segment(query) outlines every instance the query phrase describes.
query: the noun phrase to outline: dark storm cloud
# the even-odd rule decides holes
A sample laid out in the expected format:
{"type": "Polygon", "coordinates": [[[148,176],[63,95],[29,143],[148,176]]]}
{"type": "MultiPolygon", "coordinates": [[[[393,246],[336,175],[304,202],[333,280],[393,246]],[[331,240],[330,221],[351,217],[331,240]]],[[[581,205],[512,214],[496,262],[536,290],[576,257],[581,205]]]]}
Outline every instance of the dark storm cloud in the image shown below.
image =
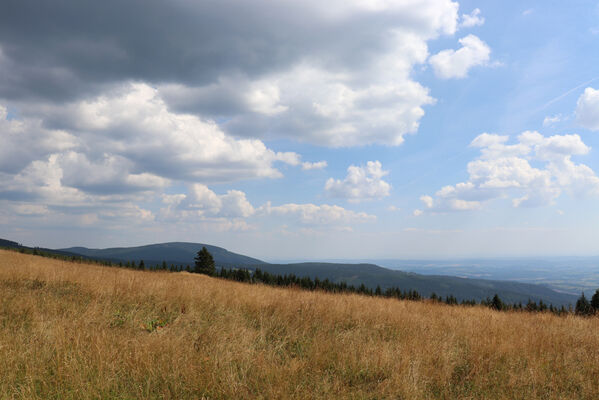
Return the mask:
{"type": "Polygon", "coordinates": [[[258,1],[174,1],[142,0],[120,1],[111,0],[97,1],[66,0],[58,1],[7,0],[0,6],[0,47],[3,54],[0,59],[4,72],[0,78],[0,92],[4,98],[54,98],[62,100],[100,89],[102,84],[125,80],[138,80],[156,83],[177,82],[193,86],[202,86],[215,81],[218,77],[237,73],[252,78],[284,69],[301,60],[308,59],[326,66],[335,65],[354,70],[388,49],[388,33],[385,27],[421,31],[428,35],[438,29],[426,11],[419,12],[415,7],[380,13],[350,13],[337,3],[328,7],[314,2],[258,1]]]}
{"type": "MultiPolygon", "coordinates": [[[[91,88],[94,84],[130,79],[157,82],[171,81],[199,85],[210,82],[220,75],[236,70],[251,76],[281,67],[302,56],[300,39],[308,33],[307,26],[296,23],[299,19],[286,20],[283,5],[275,9],[265,3],[250,2],[210,1],[195,2],[146,0],[140,1],[59,1],[55,2],[19,0],[4,2],[0,12],[0,43],[10,71],[1,80],[2,95],[8,97],[35,96],[64,98],[91,88]],[[285,47],[273,46],[273,41],[285,40],[285,47]],[[279,27],[283,24],[285,33],[280,32],[279,27]],[[266,16],[269,23],[263,24],[266,16]]],[[[291,13],[296,17],[301,12],[299,4],[287,8],[298,8],[291,13]]]]}

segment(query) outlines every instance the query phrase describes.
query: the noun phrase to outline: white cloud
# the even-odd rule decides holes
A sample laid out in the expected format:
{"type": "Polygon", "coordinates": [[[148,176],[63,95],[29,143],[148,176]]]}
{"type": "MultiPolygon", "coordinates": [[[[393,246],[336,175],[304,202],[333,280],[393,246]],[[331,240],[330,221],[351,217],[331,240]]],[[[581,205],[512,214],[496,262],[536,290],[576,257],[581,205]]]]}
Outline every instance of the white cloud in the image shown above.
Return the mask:
{"type": "Polygon", "coordinates": [[[280,92],[279,87],[271,82],[265,81],[263,82],[259,81],[253,83],[246,94],[246,99],[251,110],[258,113],[272,116],[286,111],[290,107],[280,104],[280,92]]]}
{"type": "MultiPolygon", "coordinates": [[[[375,143],[395,146],[403,143],[405,135],[416,133],[426,106],[434,103],[428,89],[413,79],[414,66],[425,63],[429,54],[427,42],[442,35],[454,35],[458,25],[458,3],[446,0],[424,0],[419,2],[359,1],[335,1],[324,4],[313,1],[302,2],[301,9],[289,14],[289,5],[285,6],[285,24],[277,27],[286,33],[279,35],[270,33],[256,42],[265,44],[260,54],[252,54],[256,64],[263,65],[262,52],[277,55],[273,61],[290,58],[284,65],[270,66],[259,74],[233,66],[203,85],[172,83],[160,85],[159,90],[172,108],[204,116],[224,116],[221,129],[238,137],[285,138],[331,147],[347,147],[375,143]],[[309,30],[304,32],[306,19],[311,21],[309,30]]],[[[478,23],[481,18],[476,10],[462,18],[466,24],[478,23]]],[[[268,3],[269,14],[278,12],[279,4],[268,3]]],[[[263,21],[254,31],[260,31],[271,22],[263,21]]]]}
{"type": "Polygon", "coordinates": [[[17,119],[8,119],[8,109],[0,104],[0,133],[2,136],[2,142],[0,146],[0,171],[10,173],[18,172],[23,168],[33,161],[45,158],[48,155],[55,152],[65,151],[77,147],[79,142],[78,138],[63,130],[56,130],[44,128],[40,120],[31,118],[17,119]]]}
{"type": "Polygon", "coordinates": [[[480,16],[482,10],[476,8],[469,14],[462,14],[461,18],[460,27],[465,27],[465,28],[484,25],[485,18],[480,16]]]}
{"type": "Polygon", "coordinates": [[[416,62],[422,63],[426,60],[427,52],[426,45],[416,41],[396,50],[402,56],[390,55],[379,60],[361,75],[334,71],[306,63],[298,65],[291,70],[269,76],[269,85],[278,89],[280,104],[284,104],[288,111],[267,116],[246,112],[233,117],[222,128],[239,136],[278,137],[284,136],[295,140],[333,147],[357,146],[369,143],[379,143],[389,145],[401,145],[406,134],[415,133],[424,114],[424,106],[435,103],[427,88],[409,79],[411,67],[416,62]]]}
{"type": "MultiPolygon", "coordinates": [[[[86,130],[111,130],[115,119],[132,124],[132,120],[123,121],[125,115],[142,117],[142,123],[152,119],[164,124],[206,125],[200,131],[215,129],[234,137],[278,139],[282,138],[334,147],[360,146],[370,144],[401,145],[405,135],[416,133],[427,106],[434,103],[428,89],[414,79],[414,68],[427,62],[428,42],[444,35],[454,35],[460,23],[459,3],[449,0],[394,1],[332,1],[274,2],[258,0],[253,2],[234,1],[230,4],[240,12],[232,13],[210,2],[170,5],[168,10],[174,17],[160,26],[170,34],[160,34],[154,21],[165,13],[165,4],[146,4],[142,17],[129,9],[98,8],[100,17],[92,35],[79,24],[64,24],[62,33],[78,39],[67,43],[42,23],[37,24],[28,41],[18,34],[10,45],[16,50],[9,53],[0,51],[0,62],[11,78],[0,79],[0,88],[9,101],[41,102],[42,108],[70,108],[62,115],[47,115],[41,110],[31,110],[31,114],[54,123],[68,118],[73,111],[84,117],[86,130]],[[127,106],[133,106],[133,114],[116,97],[114,87],[133,80],[159,91],[144,96],[156,100],[152,107],[131,95],[127,97],[127,106]],[[132,16],[135,25],[116,32],[108,22],[115,13],[132,16]],[[23,54],[39,54],[41,60],[52,60],[53,64],[31,67],[23,54]],[[137,40],[139,35],[146,36],[158,51],[150,51],[137,40]],[[78,107],[63,107],[83,97],[88,99],[78,107]],[[173,54],[185,55],[180,63],[172,63],[173,54]],[[163,104],[168,105],[169,121],[164,121],[163,104]],[[141,105],[147,107],[144,115],[138,112],[141,105]],[[106,113],[107,108],[114,112],[115,117],[106,113]],[[150,118],[158,110],[157,118],[150,118]]],[[[462,25],[480,24],[479,9],[461,17],[462,25]]],[[[256,169],[245,168],[263,178],[277,173],[272,167],[256,169]]],[[[80,12],[65,3],[60,10],[48,10],[47,17],[54,12],[80,12]]],[[[247,145],[249,151],[263,151],[248,143],[237,140],[235,146],[247,145]]],[[[19,30],[18,22],[14,21],[7,29],[19,30]]],[[[216,176],[215,182],[232,178],[216,176]]]]}
{"type": "Polygon", "coordinates": [[[376,220],[376,216],[361,212],[357,212],[335,205],[331,205],[325,204],[321,205],[309,204],[297,204],[291,203],[278,206],[272,206],[268,203],[260,209],[264,214],[269,215],[289,216],[293,217],[302,224],[315,225],[344,224],[360,222],[368,222],[376,220]]]}
{"type": "Polygon", "coordinates": [[[226,135],[215,123],[192,115],[174,113],[170,111],[155,89],[146,84],[136,83],[123,85],[99,97],[66,105],[32,104],[23,107],[24,114],[39,116],[8,120],[6,107],[0,107],[0,128],[5,140],[0,148],[0,198],[22,201],[43,201],[47,204],[79,207],[82,203],[97,204],[108,201],[138,201],[140,192],[159,193],[175,181],[208,182],[220,181],[225,182],[243,179],[280,177],[281,173],[273,166],[277,161],[293,165],[301,165],[301,156],[292,152],[275,152],[267,148],[262,141],[251,139],[235,139],[226,135]],[[44,125],[60,125],[60,129],[48,129],[44,125]]]}
{"type": "Polygon", "coordinates": [[[218,195],[206,186],[201,184],[192,184],[188,190],[189,194],[163,195],[163,203],[168,206],[160,211],[163,218],[180,219],[195,217],[202,219],[212,219],[216,218],[235,219],[246,218],[251,216],[255,213],[255,209],[247,199],[244,192],[236,190],[228,190],[226,194],[218,195]]]}
{"type": "Polygon", "coordinates": [[[599,130],[599,90],[589,87],[588,86],[578,100],[575,113],[578,124],[587,129],[596,131],[599,130]]]}
{"type": "Polygon", "coordinates": [[[125,84],[115,91],[91,100],[75,103],[65,107],[44,107],[41,111],[45,119],[60,120],[70,132],[80,138],[90,151],[122,156],[132,162],[135,169],[173,179],[209,182],[221,182],[260,177],[272,178],[282,176],[274,167],[273,162],[297,163],[299,156],[293,153],[276,153],[265,146],[263,142],[253,139],[237,140],[225,134],[216,123],[191,115],[171,112],[157,90],[144,83],[125,84]]]}
{"type": "Polygon", "coordinates": [[[565,190],[575,196],[599,195],[599,179],[591,168],[583,164],[577,164],[570,160],[572,156],[589,154],[590,149],[578,135],[557,135],[546,137],[537,132],[527,131],[518,136],[518,142],[514,144],[507,144],[509,137],[492,134],[481,134],[472,141],[471,146],[481,148],[481,154],[479,158],[468,163],[469,181],[450,186],[446,186],[436,192],[434,197],[426,195],[421,197],[426,209],[435,212],[475,210],[481,208],[484,202],[493,199],[511,197],[513,207],[535,207],[552,204],[565,190]],[[544,164],[541,168],[534,167],[531,162],[544,164]]]}
{"type": "Polygon", "coordinates": [[[343,198],[356,202],[366,200],[379,199],[389,195],[391,185],[382,179],[389,172],[382,169],[382,164],[378,161],[370,161],[364,166],[357,166],[351,165],[347,170],[347,176],[342,180],[328,179],[325,185],[325,190],[329,196],[343,198]]]}
{"type": "Polygon", "coordinates": [[[302,165],[302,169],[305,170],[312,170],[323,169],[327,167],[328,165],[327,161],[320,161],[316,162],[303,162],[302,165]]]}
{"type": "MultiPolygon", "coordinates": [[[[143,83],[121,85],[99,97],[63,105],[33,103],[22,106],[19,118],[9,118],[6,107],[0,107],[0,128],[5,140],[0,148],[0,199],[18,207],[19,215],[27,215],[26,210],[40,210],[42,205],[53,215],[68,212],[78,215],[85,211],[88,217],[75,219],[77,223],[97,218],[100,223],[122,216],[124,220],[136,216],[145,221],[153,219],[153,213],[136,204],[143,201],[150,202],[175,182],[191,183],[216,181],[227,182],[241,179],[281,177],[281,173],[274,167],[279,162],[301,166],[301,156],[292,152],[276,152],[266,147],[259,139],[236,139],[227,135],[213,122],[193,115],[171,112],[155,89],[143,83]]],[[[218,211],[212,213],[220,218],[244,218],[253,213],[253,209],[242,192],[232,190],[218,197],[218,211]]],[[[211,210],[208,206],[194,209],[210,215],[211,210]]],[[[202,200],[199,189],[193,192],[199,204],[202,200]]]]}
{"type": "Polygon", "coordinates": [[[348,210],[340,206],[324,204],[320,205],[291,203],[274,206],[269,202],[260,207],[255,208],[248,200],[244,192],[236,190],[229,190],[224,194],[218,194],[204,185],[198,184],[189,185],[187,194],[162,195],[162,201],[165,206],[160,211],[159,216],[162,221],[176,221],[190,223],[202,222],[220,231],[233,230],[246,230],[252,228],[247,222],[249,217],[256,218],[276,217],[291,219],[290,222],[305,225],[325,227],[330,226],[338,228],[345,227],[350,224],[369,222],[376,220],[376,216],[361,212],[348,210]]]}
{"type": "Polygon", "coordinates": [[[427,195],[424,195],[420,197],[420,200],[429,208],[431,208],[433,205],[433,199],[432,197],[427,195]]]}
{"type": "Polygon", "coordinates": [[[550,116],[546,116],[543,121],[543,126],[546,127],[553,125],[561,121],[562,120],[562,116],[561,114],[557,114],[557,115],[550,116]]]}
{"type": "MultiPolygon", "coordinates": [[[[99,194],[87,192],[81,189],[63,184],[64,177],[69,166],[64,156],[60,154],[53,154],[45,161],[34,161],[16,175],[11,175],[0,173],[0,200],[17,211],[21,215],[42,215],[47,219],[59,224],[86,225],[92,219],[100,222],[96,227],[123,224],[135,225],[154,220],[153,212],[134,203],[144,200],[144,193],[115,193],[113,189],[110,194],[99,194]]],[[[102,182],[102,176],[94,175],[92,184],[107,184],[117,186],[122,186],[124,181],[134,180],[128,184],[135,190],[148,190],[147,187],[134,187],[141,183],[146,184],[144,176],[140,177],[123,172],[122,176],[112,181],[102,182]]]]}
{"type": "Polygon", "coordinates": [[[442,79],[461,78],[465,78],[472,67],[488,64],[491,50],[487,44],[474,35],[471,34],[459,40],[462,47],[457,50],[449,49],[443,50],[436,54],[430,57],[429,62],[432,66],[436,75],[442,79]]]}
{"type": "Polygon", "coordinates": [[[159,190],[169,185],[169,180],[151,173],[131,173],[133,163],[124,157],[106,154],[101,155],[91,162],[86,154],[70,151],[59,154],[57,160],[62,172],[61,185],[76,188],[89,193],[105,194],[110,193],[122,193],[142,191],[159,190]]]}
{"type": "Polygon", "coordinates": [[[45,215],[49,213],[48,207],[44,205],[32,204],[17,204],[12,207],[12,212],[13,210],[16,214],[23,215],[30,215],[41,216],[45,215]]]}
{"type": "Polygon", "coordinates": [[[222,216],[227,217],[247,217],[253,215],[254,211],[255,211],[252,205],[248,201],[244,192],[236,190],[228,190],[226,194],[221,196],[221,202],[222,204],[220,212],[222,216]]]}

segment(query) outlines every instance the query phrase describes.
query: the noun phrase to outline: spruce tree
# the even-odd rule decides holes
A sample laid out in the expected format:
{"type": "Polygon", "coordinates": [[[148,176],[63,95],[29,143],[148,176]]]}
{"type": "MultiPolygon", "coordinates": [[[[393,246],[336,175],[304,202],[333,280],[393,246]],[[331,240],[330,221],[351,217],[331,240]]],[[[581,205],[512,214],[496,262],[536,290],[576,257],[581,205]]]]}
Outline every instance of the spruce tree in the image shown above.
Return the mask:
{"type": "Polygon", "coordinates": [[[504,304],[503,303],[497,294],[495,294],[492,300],[491,307],[492,308],[496,310],[501,310],[504,308],[504,304]]]}
{"type": "Polygon", "coordinates": [[[598,312],[599,310],[599,289],[597,289],[591,299],[591,305],[595,312],[598,312]]]}
{"type": "Polygon", "coordinates": [[[215,274],[215,263],[213,257],[210,253],[206,248],[207,247],[203,247],[197,254],[195,258],[195,271],[193,272],[206,274],[211,276],[215,274]]]}
{"type": "Polygon", "coordinates": [[[582,316],[594,314],[593,313],[593,309],[591,305],[587,299],[586,298],[583,292],[580,298],[577,300],[575,308],[575,313],[578,315],[584,315],[582,316]]]}

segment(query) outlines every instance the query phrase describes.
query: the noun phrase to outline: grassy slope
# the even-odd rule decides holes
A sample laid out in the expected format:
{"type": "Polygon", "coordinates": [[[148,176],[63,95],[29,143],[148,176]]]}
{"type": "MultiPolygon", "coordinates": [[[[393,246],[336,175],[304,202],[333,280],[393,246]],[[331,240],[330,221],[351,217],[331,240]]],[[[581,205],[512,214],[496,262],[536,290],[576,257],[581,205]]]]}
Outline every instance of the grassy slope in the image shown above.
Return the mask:
{"type": "Polygon", "coordinates": [[[394,398],[417,399],[438,398],[532,399],[536,398],[599,398],[599,318],[557,317],[548,314],[500,313],[479,307],[467,308],[348,295],[336,295],[240,284],[196,275],[142,272],[64,262],[0,250],[0,398],[58,398],[63,399],[108,398],[394,398]]]}
{"type": "Polygon", "coordinates": [[[379,284],[383,290],[389,287],[398,287],[404,290],[415,290],[425,297],[429,297],[433,292],[444,297],[453,294],[459,301],[474,299],[478,301],[498,294],[503,301],[513,304],[520,303],[526,304],[529,300],[540,301],[557,306],[575,304],[578,295],[559,293],[545,286],[525,284],[518,282],[459,278],[452,276],[423,275],[388,269],[371,264],[333,263],[321,263],[317,262],[282,264],[271,264],[243,255],[230,252],[223,248],[195,243],[171,242],[135,247],[99,249],[76,247],[60,250],[82,254],[89,258],[119,261],[144,260],[146,266],[152,266],[166,261],[168,265],[192,265],[196,254],[204,245],[211,252],[218,266],[233,267],[260,268],[275,274],[294,274],[301,277],[306,276],[328,279],[338,283],[343,281],[350,285],[358,286],[363,283],[372,290],[379,284]]]}

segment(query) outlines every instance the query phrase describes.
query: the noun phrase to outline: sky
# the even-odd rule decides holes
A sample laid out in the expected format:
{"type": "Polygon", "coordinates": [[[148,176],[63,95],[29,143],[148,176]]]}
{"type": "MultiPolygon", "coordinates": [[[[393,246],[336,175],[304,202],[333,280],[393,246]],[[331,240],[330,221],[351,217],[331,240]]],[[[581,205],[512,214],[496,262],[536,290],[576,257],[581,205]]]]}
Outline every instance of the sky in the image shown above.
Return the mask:
{"type": "Polygon", "coordinates": [[[599,255],[599,213],[599,3],[595,1],[504,1],[392,0],[269,1],[205,0],[59,1],[4,0],[0,14],[0,237],[31,245],[56,248],[73,246],[112,247],[175,241],[203,242],[263,259],[408,258],[599,255]]]}

